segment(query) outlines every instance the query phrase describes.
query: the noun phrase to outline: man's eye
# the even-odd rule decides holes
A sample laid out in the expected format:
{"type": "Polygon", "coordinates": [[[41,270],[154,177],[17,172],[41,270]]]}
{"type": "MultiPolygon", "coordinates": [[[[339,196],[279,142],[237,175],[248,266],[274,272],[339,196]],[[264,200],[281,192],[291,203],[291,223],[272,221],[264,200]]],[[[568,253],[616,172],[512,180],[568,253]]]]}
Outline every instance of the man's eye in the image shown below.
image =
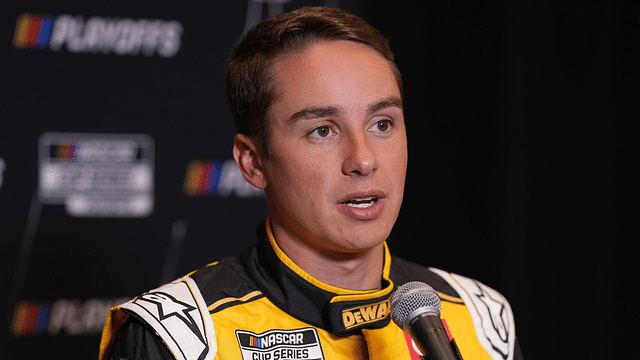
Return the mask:
{"type": "Polygon", "coordinates": [[[377,131],[384,132],[388,131],[391,126],[391,122],[388,120],[381,120],[377,122],[375,126],[377,131]]]}
{"type": "Polygon", "coordinates": [[[331,132],[331,129],[328,127],[330,126],[323,126],[316,128],[312,133],[312,135],[317,137],[324,138],[328,136],[331,132]]]}

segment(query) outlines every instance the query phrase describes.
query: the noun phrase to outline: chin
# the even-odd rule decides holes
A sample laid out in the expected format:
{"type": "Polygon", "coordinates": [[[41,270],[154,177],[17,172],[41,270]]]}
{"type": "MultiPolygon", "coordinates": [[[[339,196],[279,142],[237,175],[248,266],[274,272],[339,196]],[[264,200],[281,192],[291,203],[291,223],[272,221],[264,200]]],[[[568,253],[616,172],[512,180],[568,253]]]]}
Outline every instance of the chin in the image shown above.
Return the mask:
{"type": "Polygon", "coordinates": [[[376,247],[382,244],[387,238],[390,232],[384,231],[355,231],[350,234],[349,238],[344,240],[342,243],[345,244],[345,248],[350,252],[359,252],[368,250],[376,247]]]}

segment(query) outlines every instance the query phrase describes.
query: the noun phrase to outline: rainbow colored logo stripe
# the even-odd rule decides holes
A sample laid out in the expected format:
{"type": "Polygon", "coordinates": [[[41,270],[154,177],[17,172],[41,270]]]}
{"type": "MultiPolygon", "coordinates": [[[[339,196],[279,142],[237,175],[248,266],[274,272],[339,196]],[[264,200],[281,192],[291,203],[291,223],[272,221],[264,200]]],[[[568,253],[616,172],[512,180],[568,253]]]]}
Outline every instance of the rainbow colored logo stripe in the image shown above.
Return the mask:
{"type": "Polygon", "coordinates": [[[55,158],[61,160],[65,160],[69,162],[75,162],[77,159],[77,154],[78,146],[76,142],[72,141],[67,141],[67,142],[53,147],[55,152],[55,158]]]}
{"type": "Polygon", "coordinates": [[[36,14],[23,13],[19,17],[17,21],[13,40],[13,44],[15,48],[35,49],[40,50],[48,48],[51,38],[54,22],[54,17],[49,14],[42,15],[36,14]]]}
{"type": "Polygon", "coordinates": [[[249,346],[257,347],[261,347],[261,339],[257,338],[253,336],[250,336],[249,339],[249,346]]]}
{"type": "Polygon", "coordinates": [[[51,303],[44,301],[21,301],[16,306],[11,326],[11,334],[16,337],[29,336],[40,336],[46,333],[51,311],[51,303]]]}
{"type": "Polygon", "coordinates": [[[214,196],[219,194],[222,174],[224,170],[222,161],[192,161],[188,166],[183,188],[184,188],[184,193],[189,196],[214,196]]]}

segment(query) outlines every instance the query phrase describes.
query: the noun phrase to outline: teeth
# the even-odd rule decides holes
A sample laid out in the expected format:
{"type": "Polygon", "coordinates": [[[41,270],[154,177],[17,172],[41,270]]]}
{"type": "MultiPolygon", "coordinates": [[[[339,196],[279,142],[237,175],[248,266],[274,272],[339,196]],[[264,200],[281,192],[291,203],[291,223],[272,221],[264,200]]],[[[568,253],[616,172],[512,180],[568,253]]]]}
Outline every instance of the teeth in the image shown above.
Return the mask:
{"type": "Polygon", "coordinates": [[[375,197],[369,197],[365,198],[357,198],[349,200],[343,203],[351,207],[364,208],[368,207],[372,205],[376,202],[377,198],[375,197]]]}

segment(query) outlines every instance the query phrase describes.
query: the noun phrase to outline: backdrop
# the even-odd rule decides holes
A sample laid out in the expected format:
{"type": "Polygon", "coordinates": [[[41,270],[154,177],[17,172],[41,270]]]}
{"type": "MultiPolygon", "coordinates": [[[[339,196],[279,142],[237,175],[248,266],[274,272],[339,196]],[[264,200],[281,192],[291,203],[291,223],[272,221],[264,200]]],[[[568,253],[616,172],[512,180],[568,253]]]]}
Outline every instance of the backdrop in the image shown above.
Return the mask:
{"type": "Polygon", "coordinates": [[[404,205],[389,242],[392,252],[407,259],[476,278],[506,295],[514,310],[518,335],[527,359],[574,358],[594,359],[631,357],[638,317],[630,290],[636,288],[639,180],[636,174],[638,134],[637,54],[638,28],[631,3],[546,4],[535,1],[434,1],[430,2],[343,0],[230,0],[179,4],[167,1],[51,2],[28,0],[2,5],[0,16],[1,91],[0,134],[0,310],[0,359],[95,359],[107,308],[206,264],[245,249],[255,241],[255,229],[268,213],[263,193],[244,182],[231,158],[232,137],[235,133],[224,93],[222,71],[228,52],[246,30],[262,18],[306,5],[338,6],[362,16],[388,36],[404,78],[410,161],[404,205]]]}

